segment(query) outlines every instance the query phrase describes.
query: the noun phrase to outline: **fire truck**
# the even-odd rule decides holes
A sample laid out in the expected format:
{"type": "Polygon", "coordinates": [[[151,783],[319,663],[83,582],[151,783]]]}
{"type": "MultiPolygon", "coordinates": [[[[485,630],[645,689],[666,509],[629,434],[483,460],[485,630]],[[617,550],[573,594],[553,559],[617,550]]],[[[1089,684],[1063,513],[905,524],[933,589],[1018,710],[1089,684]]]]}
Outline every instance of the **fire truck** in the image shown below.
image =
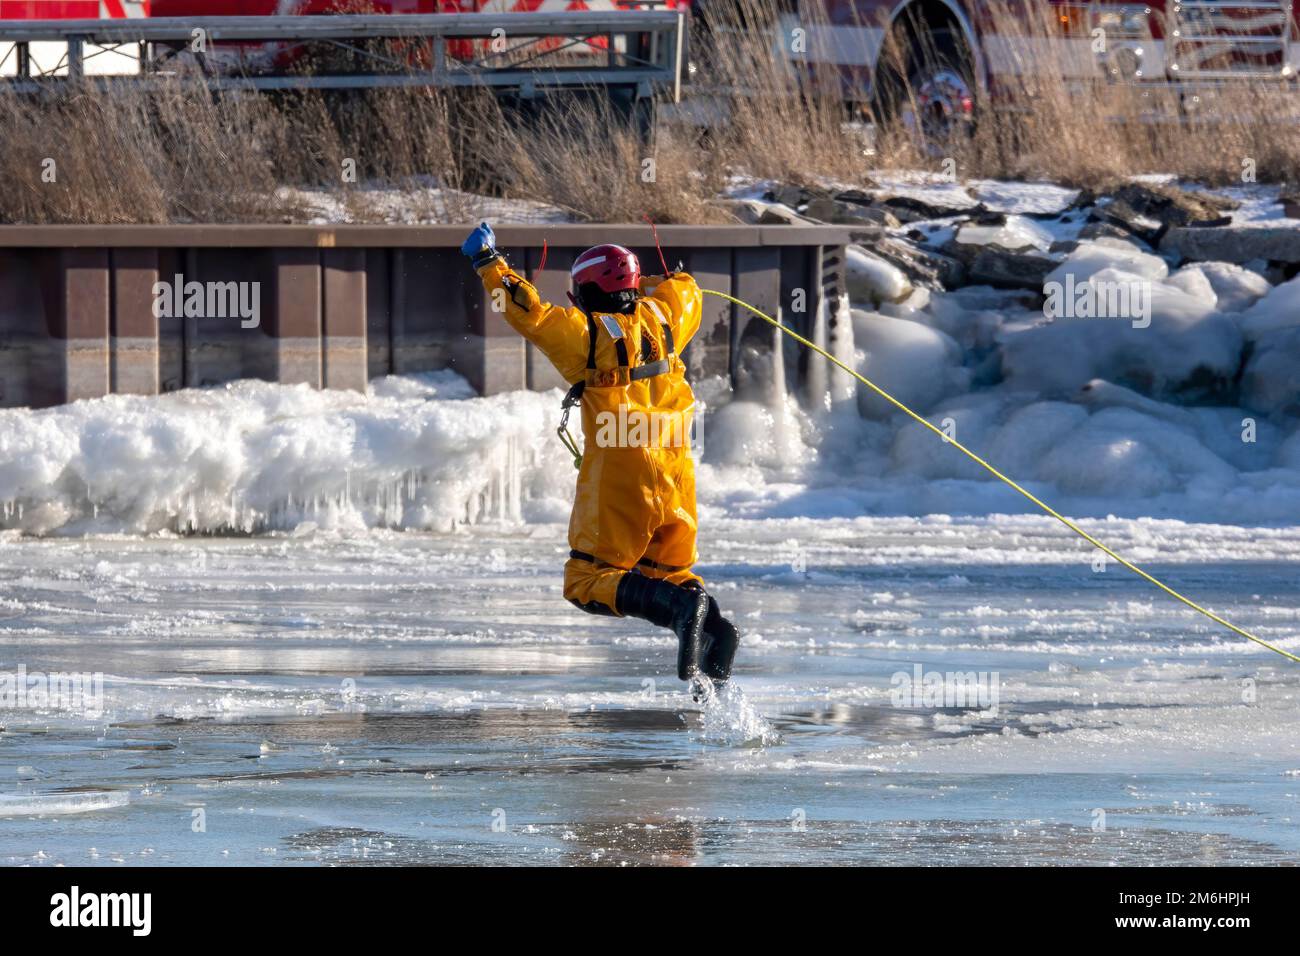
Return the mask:
{"type": "MultiPolygon", "coordinates": [[[[997,100],[1024,90],[1024,78],[1047,71],[1080,88],[1103,83],[1194,92],[1247,79],[1295,89],[1300,58],[1299,0],[1153,0],[1149,3],[1066,0],[774,0],[774,20],[742,24],[741,29],[771,31],[773,56],[784,56],[823,76],[833,74],[848,103],[878,109],[905,91],[920,124],[941,129],[969,119],[981,94],[997,100]]],[[[690,8],[693,21],[709,30],[711,0],[0,0],[0,20],[151,16],[168,18],[342,14],[541,13],[690,8]]],[[[452,40],[444,51],[451,57],[468,57],[481,42],[452,40]]],[[[588,53],[601,53],[602,38],[587,40],[588,53]]]]}
{"type": "Polygon", "coordinates": [[[1188,97],[1248,79],[1294,91],[1300,60],[1300,0],[1155,0],[1149,3],[1059,0],[796,0],[780,17],[779,34],[794,60],[837,71],[848,100],[878,106],[906,88],[922,125],[944,128],[969,117],[980,93],[996,102],[1024,92],[1026,78],[1050,70],[1068,88],[1097,90],[1098,85],[1119,84],[1142,91],[1169,90],[1188,97]]]}

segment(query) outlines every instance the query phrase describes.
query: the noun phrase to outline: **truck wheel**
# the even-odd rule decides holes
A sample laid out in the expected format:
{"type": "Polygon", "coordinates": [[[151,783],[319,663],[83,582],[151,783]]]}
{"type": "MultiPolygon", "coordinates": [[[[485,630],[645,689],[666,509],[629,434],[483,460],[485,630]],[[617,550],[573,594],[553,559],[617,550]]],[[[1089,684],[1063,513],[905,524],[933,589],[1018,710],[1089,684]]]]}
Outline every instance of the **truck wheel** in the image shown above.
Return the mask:
{"type": "Polygon", "coordinates": [[[963,38],[955,29],[921,27],[902,42],[907,44],[902,56],[906,78],[905,82],[899,82],[898,69],[882,66],[878,84],[877,110],[883,120],[897,120],[925,151],[941,153],[946,145],[968,138],[973,131],[975,119],[975,92],[974,69],[963,38]]]}

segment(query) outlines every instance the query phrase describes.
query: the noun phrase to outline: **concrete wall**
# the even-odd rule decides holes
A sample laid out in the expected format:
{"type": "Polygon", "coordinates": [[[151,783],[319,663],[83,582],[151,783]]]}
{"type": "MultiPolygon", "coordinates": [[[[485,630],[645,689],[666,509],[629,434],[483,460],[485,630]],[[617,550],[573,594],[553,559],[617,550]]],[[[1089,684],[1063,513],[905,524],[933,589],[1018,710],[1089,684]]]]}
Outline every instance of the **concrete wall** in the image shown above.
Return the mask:
{"type": "MultiPolygon", "coordinates": [[[[148,394],[251,377],[322,387],[362,389],[377,375],[450,368],[460,371],[482,394],[562,385],[553,368],[494,312],[458,247],[467,229],[460,226],[0,226],[0,407],[44,406],[110,394],[148,394]],[[156,308],[155,282],[175,283],[181,276],[179,312],[156,308]],[[202,304],[185,308],[189,283],[201,283],[202,304]],[[239,304],[256,305],[256,325],[238,312],[239,304]]],[[[670,266],[680,261],[703,285],[744,298],[817,341],[825,343],[838,288],[843,289],[845,231],[834,227],[748,226],[666,226],[659,229],[670,266]]],[[[685,356],[692,378],[725,374],[740,394],[755,397],[773,388],[806,389],[814,398],[825,390],[824,370],[768,325],[722,300],[706,296],[704,324],[685,356]]],[[[570,262],[579,250],[606,241],[632,246],[648,270],[658,271],[651,233],[645,225],[502,226],[499,245],[551,301],[565,302],[570,262]],[[550,245],[544,269],[540,268],[543,239],[550,245]]]]}

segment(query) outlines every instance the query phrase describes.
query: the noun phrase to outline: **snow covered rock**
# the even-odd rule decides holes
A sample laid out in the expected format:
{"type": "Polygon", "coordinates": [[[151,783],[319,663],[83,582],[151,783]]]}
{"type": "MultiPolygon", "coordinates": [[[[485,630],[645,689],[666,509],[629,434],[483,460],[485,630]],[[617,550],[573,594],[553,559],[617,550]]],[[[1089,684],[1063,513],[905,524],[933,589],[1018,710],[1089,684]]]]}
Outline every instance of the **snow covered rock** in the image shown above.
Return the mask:
{"type": "Polygon", "coordinates": [[[1082,242],[1068,255],[1064,261],[1046,276],[1046,281],[1064,283],[1068,275],[1076,285],[1085,282],[1104,269],[1118,269],[1146,280],[1163,280],[1169,275],[1168,264],[1161,258],[1142,251],[1134,243],[1108,238],[1099,238],[1082,242]]]}
{"type": "Polygon", "coordinates": [[[1096,212],[1108,220],[1118,223],[1139,234],[1154,224],[1155,231],[1172,226],[1214,226],[1227,225],[1232,219],[1226,214],[1239,205],[1232,200],[1204,192],[1192,192],[1173,185],[1142,182],[1128,182],[1097,202],[1096,212]]]}
{"type": "MultiPolygon", "coordinates": [[[[858,365],[862,374],[912,408],[922,413],[947,396],[965,389],[969,383],[969,374],[962,366],[962,349],[946,334],[921,323],[853,309],[854,343],[862,357],[858,365]]],[[[876,419],[888,418],[895,409],[881,398],[865,389],[859,389],[859,408],[865,417],[876,419]]]]}
{"type": "Polygon", "coordinates": [[[1272,289],[1247,309],[1236,316],[1242,333],[1253,346],[1241,379],[1241,402],[1249,409],[1267,414],[1286,411],[1300,412],[1300,275],[1272,289]]]}
{"type": "Polygon", "coordinates": [[[847,286],[851,301],[878,306],[882,303],[899,303],[911,296],[914,286],[900,268],[858,245],[851,244],[847,248],[846,260],[847,274],[847,286]]]}
{"type": "Polygon", "coordinates": [[[738,222],[750,225],[800,225],[817,224],[816,220],[801,215],[792,209],[780,203],[770,203],[754,199],[718,199],[717,204],[728,211],[738,222]]]}
{"type": "Polygon", "coordinates": [[[1235,264],[1222,262],[1206,262],[1186,265],[1171,276],[1170,281],[1190,292],[1200,284],[1190,278],[1178,281],[1178,277],[1199,274],[1207,280],[1215,298],[1217,308],[1224,312],[1239,312],[1253,304],[1256,300],[1268,294],[1272,287],[1264,277],[1255,272],[1235,264]]]}
{"type": "MultiPolygon", "coordinates": [[[[1064,402],[1027,402],[1024,395],[979,393],[952,398],[930,413],[929,419],[968,447],[979,450],[993,465],[1023,481],[1047,482],[1067,494],[1089,497],[1126,498],[1190,492],[1207,496],[1225,493],[1237,480],[1237,470],[1205,446],[1192,429],[1123,405],[1088,408],[1064,402]]],[[[910,424],[899,430],[890,452],[894,473],[932,481],[946,479],[993,480],[989,474],[964,456],[956,454],[920,425],[910,424]]]]}
{"type": "Polygon", "coordinates": [[[1273,288],[1239,315],[1241,329],[1248,339],[1257,339],[1269,332],[1300,325],[1300,275],[1273,288]]]}
{"type": "Polygon", "coordinates": [[[955,236],[956,243],[963,245],[989,246],[1012,252],[1038,251],[1045,253],[1050,247],[1054,238],[1049,231],[1032,220],[1022,216],[1000,216],[995,220],[970,222],[960,226],[955,236]]]}
{"type": "Polygon", "coordinates": [[[1167,421],[1171,424],[1190,429],[1195,427],[1195,418],[1184,408],[1156,401],[1131,390],[1102,379],[1093,379],[1082,387],[1077,398],[1081,404],[1096,409],[1111,407],[1126,408],[1141,412],[1150,417],[1167,421]]]}
{"type": "Polygon", "coordinates": [[[1003,372],[1010,384],[1050,397],[1069,397],[1094,378],[1110,379],[1149,396],[1206,397],[1227,389],[1238,371],[1244,340],[1233,319],[1216,312],[1212,301],[1202,300],[1173,285],[1112,269],[1102,269],[1089,276],[1091,287],[1128,285],[1149,295],[1147,318],[1086,318],[1063,316],[1034,326],[1005,329],[1001,334],[1003,372]]]}
{"type": "Polygon", "coordinates": [[[906,223],[968,215],[983,211],[984,207],[974,200],[967,197],[968,202],[957,201],[949,203],[942,200],[956,198],[951,192],[937,196],[930,196],[924,199],[914,195],[891,195],[878,200],[878,205],[884,207],[901,221],[906,223]]]}
{"type": "Polygon", "coordinates": [[[934,289],[958,287],[964,283],[966,276],[965,266],[961,261],[945,254],[918,247],[900,239],[882,236],[874,239],[865,247],[871,253],[893,264],[905,273],[914,285],[934,289]]]}

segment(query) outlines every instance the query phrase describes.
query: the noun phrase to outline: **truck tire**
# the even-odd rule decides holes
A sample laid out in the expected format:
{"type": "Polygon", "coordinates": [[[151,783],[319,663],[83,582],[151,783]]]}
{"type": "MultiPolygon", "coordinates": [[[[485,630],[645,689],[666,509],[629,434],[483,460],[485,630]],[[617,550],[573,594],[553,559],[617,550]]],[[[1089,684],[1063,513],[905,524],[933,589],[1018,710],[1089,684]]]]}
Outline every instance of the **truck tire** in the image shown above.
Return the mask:
{"type": "Polygon", "coordinates": [[[932,29],[922,25],[906,34],[899,42],[905,45],[901,53],[903,79],[899,67],[881,62],[877,71],[875,103],[877,117],[885,122],[897,122],[928,152],[941,152],[945,146],[970,137],[974,129],[976,89],[974,65],[963,36],[958,29],[945,27],[932,29]]]}

